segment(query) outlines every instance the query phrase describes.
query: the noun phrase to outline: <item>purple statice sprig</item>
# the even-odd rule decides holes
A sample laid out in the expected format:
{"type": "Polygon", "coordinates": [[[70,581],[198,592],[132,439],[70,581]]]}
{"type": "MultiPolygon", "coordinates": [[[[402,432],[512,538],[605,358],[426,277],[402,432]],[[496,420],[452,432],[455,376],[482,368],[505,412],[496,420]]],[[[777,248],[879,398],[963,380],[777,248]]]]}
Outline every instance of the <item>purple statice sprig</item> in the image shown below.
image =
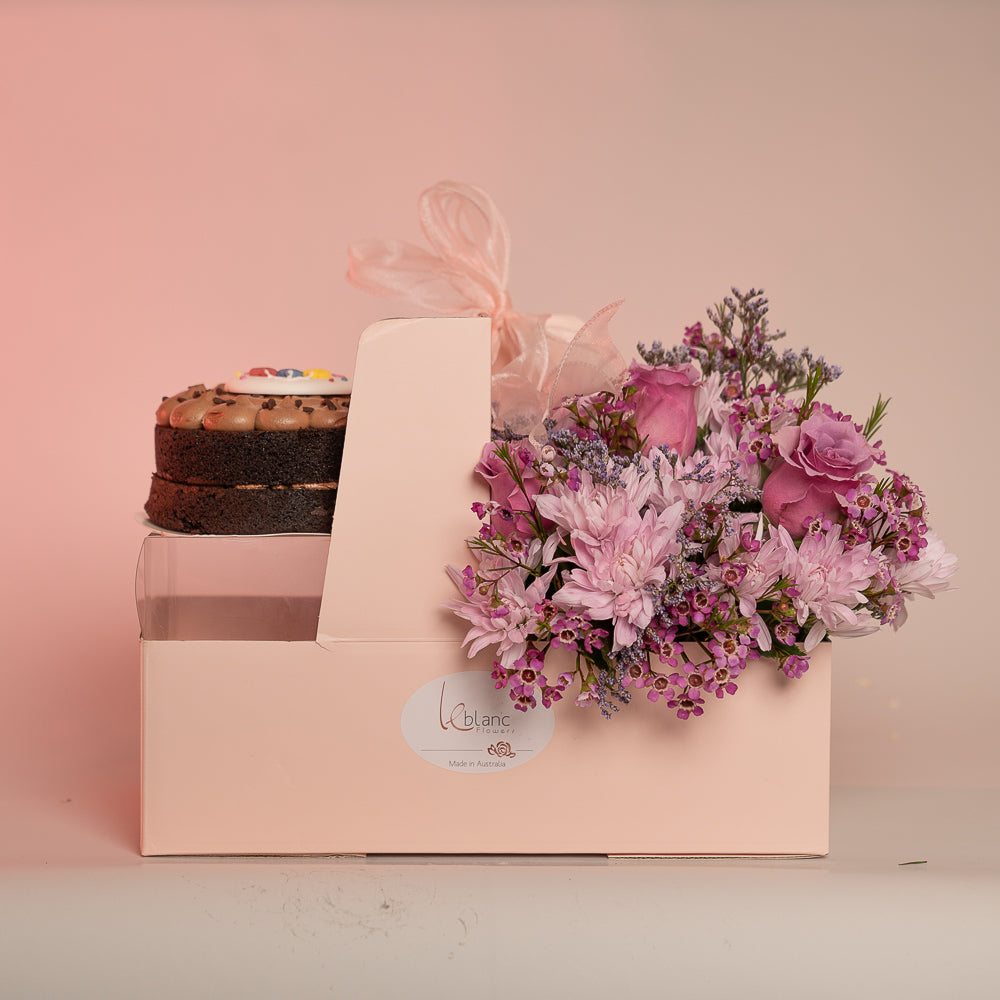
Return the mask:
{"type": "Polygon", "coordinates": [[[821,357],[814,359],[807,348],[799,356],[804,364],[805,370],[804,385],[800,382],[787,386],[783,391],[793,391],[802,387],[806,392],[799,409],[799,423],[803,422],[812,413],[814,403],[821,389],[839,377],[843,371],[838,367],[829,364],[821,357]]]}
{"type": "MultiPolygon", "coordinates": [[[[577,435],[584,439],[597,439],[603,442],[610,454],[630,457],[640,450],[642,442],[635,423],[634,397],[636,390],[634,386],[626,382],[619,393],[603,390],[589,395],[570,397],[564,400],[561,408],[562,414],[569,417],[577,435]]],[[[550,421],[547,425],[551,433],[555,421],[550,421]]]]}
{"type": "MultiPolygon", "coordinates": [[[[668,349],[664,348],[661,341],[655,340],[648,349],[642,342],[636,344],[636,352],[645,364],[656,367],[668,367],[681,365],[699,360],[698,356],[687,343],[668,349]]],[[[685,335],[691,334],[695,327],[688,327],[685,335]]],[[[701,325],[700,323],[695,325],[700,332],[701,325]]]]}
{"type": "Polygon", "coordinates": [[[775,355],[770,343],[785,336],[780,332],[769,334],[767,321],[768,301],[760,290],[752,289],[745,293],[734,287],[731,294],[706,312],[712,327],[706,330],[700,322],[686,328],[683,343],[692,361],[696,362],[706,376],[718,372],[729,375],[738,376],[741,390],[744,397],[764,377],[775,355]]]}
{"type": "Polygon", "coordinates": [[[682,543],[687,555],[714,553],[722,539],[732,534],[742,514],[760,509],[761,490],[751,485],[741,473],[739,463],[732,459],[726,472],[712,470],[710,460],[706,459],[696,463],[694,468],[675,477],[677,482],[689,482],[715,485],[721,483],[707,502],[697,505],[691,500],[687,504],[682,543]]]}
{"type": "Polygon", "coordinates": [[[734,287],[731,294],[707,311],[711,327],[706,330],[700,322],[686,328],[682,345],[666,351],[657,340],[648,351],[642,343],[636,349],[647,365],[676,365],[695,361],[705,376],[720,372],[737,380],[742,398],[747,398],[760,386],[782,395],[805,390],[802,420],[806,417],[819,390],[840,376],[841,369],[812,354],[808,348],[798,352],[788,349],[779,354],[772,345],[786,335],[781,330],[770,334],[768,319],[769,303],[762,291],[752,288],[745,293],[734,287]]]}
{"type": "Polygon", "coordinates": [[[588,674],[581,686],[581,692],[585,697],[585,703],[594,704],[605,719],[609,719],[623,706],[628,704],[631,698],[631,694],[619,669],[599,669],[588,674]]]}
{"type": "Polygon", "coordinates": [[[641,467],[641,458],[638,452],[627,454],[613,453],[605,439],[599,436],[581,436],[575,429],[561,429],[549,424],[549,441],[568,468],[567,477],[572,469],[589,473],[595,483],[615,488],[622,487],[622,475],[628,469],[641,467]]]}
{"type": "Polygon", "coordinates": [[[721,342],[718,350],[725,356],[726,364],[715,363],[709,358],[709,370],[738,371],[744,398],[769,379],[771,390],[781,394],[805,390],[806,394],[803,410],[807,416],[818,390],[840,377],[841,369],[812,354],[808,347],[799,352],[786,350],[779,355],[771,344],[785,336],[783,332],[768,333],[768,301],[760,290],[752,289],[745,293],[734,287],[731,295],[707,312],[721,342]]]}

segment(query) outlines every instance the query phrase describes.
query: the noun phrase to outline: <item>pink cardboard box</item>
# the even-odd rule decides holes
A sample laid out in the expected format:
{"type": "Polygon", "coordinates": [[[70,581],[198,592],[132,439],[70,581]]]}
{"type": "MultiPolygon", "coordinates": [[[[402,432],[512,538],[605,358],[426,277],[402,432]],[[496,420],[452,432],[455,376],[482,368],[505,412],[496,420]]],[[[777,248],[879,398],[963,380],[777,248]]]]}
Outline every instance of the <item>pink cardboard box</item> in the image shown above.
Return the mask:
{"type": "Polygon", "coordinates": [[[640,694],[609,722],[564,700],[551,711],[515,712],[507,692],[494,690],[487,654],[470,660],[461,647],[464,624],[441,606],[455,594],[442,566],[467,564],[464,538],[477,529],[469,505],[485,493],[470,472],[490,434],[490,320],[474,319],[389,320],[366,330],[360,344],[333,536],[225,537],[148,537],[136,581],[142,631],[142,850],[143,855],[440,853],[813,856],[828,853],[830,646],[815,651],[807,677],[790,682],[762,661],[741,676],[739,696],[711,706],[704,717],[683,722],[640,694]],[[425,373],[448,368],[448,376],[430,385],[425,373]]]}

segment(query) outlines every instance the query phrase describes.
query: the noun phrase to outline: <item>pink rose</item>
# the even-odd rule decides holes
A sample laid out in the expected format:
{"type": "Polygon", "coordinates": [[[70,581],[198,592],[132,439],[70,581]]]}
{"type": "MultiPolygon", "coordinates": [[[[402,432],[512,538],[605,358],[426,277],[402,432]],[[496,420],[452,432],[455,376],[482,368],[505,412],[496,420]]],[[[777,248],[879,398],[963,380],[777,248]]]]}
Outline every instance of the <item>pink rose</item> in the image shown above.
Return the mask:
{"type": "Polygon", "coordinates": [[[674,450],[683,458],[687,458],[694,449],[698,430],[696,406],[696,398],[699,375],[696,368],[689,364],[668,367],[632,364],[629,382],[637,390],[632,399],[635,409],[635,420],[639,436],[645,439],[642,450],[644,454],[657,447],[668,447],[674,450]]]}
{"type": "Polygon", "coordinates": [[[772,436],[782,459],[768,477],[763,486],[762,503],[764,513],[773,524],[785,527],[793,538],[801,538],[805,533],[805,523],[818,517],[840,520],[844,511],[836,496],[857,485],[875,462],[876,453],[853,422],[838,420],[821,411],[815,413],[801,424],[779,428],[772,436]]]}
{"type": "Polygon", "coordinates": [[[839,521],[843,512],[834,492],[843,489],[842,485],[810,476],[787,461],[781,461],[765,482],[762,495],[762,504],[765,515],[773,524],[785,527],[793,539],[802,538],[806,532],[805,524],[817,518],[828,518],[832,521],[839,521]]]}
{"type": "Polygon", "coordinates": [[[533,506],[531,499],[540,492],[541,484],[532,467],[533,456],[528,451],[513,444],[509,445],[524,483],[523,491],[518,485],[504,463],[496,453],[496,447],[492,442],[485,446],[475,472],[489,483],[491,499],[506,510],[492,517],[491,523],[498,533],[508,536],[515,534],[526,540],[535,536],[528,520],[518,513],[530,511],[533,506]]]}

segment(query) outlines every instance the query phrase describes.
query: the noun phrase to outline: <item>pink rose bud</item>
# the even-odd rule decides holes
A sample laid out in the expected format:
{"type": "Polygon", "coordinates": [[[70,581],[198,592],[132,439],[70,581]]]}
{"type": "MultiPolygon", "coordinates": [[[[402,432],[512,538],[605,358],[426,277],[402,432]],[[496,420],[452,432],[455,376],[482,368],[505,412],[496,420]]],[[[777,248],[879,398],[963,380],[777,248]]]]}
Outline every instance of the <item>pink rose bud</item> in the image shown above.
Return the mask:
{"type": "Polygon", "coordinates": [[[635,420],[639,437],[645,439],[642,450],[647,456],[652,448],[662,447],[674,450],[683,458],[687,458],[694,449],[698,432],[696,405],[696,396],[699,377],[697,369],[689,364],[669,367],[632,364],[629,383],[638,390],[632,398],[635,408],[635,420]]]}
{"type": "Polygon", "coordinates": [[[503,512],[494,514],[490,524],[500,534],[507,536],[515,535],[527,540],[535,536],[531,522],[524,515],[533,509],[533,499],[539,492],[542,484],[532,469],[530,452],[513,451],[523,483],[523,490],[517,483],[496,452],[496,445],[489,443],[484,448],[475,470],[489,485],[492,500],[511,513],[505,516],[503,512]]]}

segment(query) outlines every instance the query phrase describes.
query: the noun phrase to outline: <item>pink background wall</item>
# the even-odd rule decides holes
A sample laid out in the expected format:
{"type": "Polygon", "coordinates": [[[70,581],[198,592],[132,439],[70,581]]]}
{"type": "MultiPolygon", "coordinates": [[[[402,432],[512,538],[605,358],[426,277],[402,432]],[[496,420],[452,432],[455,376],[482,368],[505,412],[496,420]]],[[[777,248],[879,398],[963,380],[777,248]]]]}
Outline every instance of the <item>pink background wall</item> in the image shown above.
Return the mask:
{"type": "MultiPolygon", "coordinates": [[[[28,799],[59,803],[86,786],[94,824],[134,814],[137,772],[138,680],[132,574],[143,530],[132,518],[144,503],[152,461],[152,415],[161,396],[255,363],[322,363],[350,370],[360,330],[392,309],[343,281],[347,244],[375,234],[418,240],[415,201],[423,187],[446,177],[483,185],[498,202],[513,232],[512,293],[517,308],[587,315],[624,296],[614,335],[628,357],[636,340],[672,342],[733,284],[766,288],[775,325],[846,369],[827,399],[862,418],[879,392],[894,397],[884,434],[891,465],[907,472],[929,493],[935,525],[962,561],[957,592],[914,607],[904,631],[841,644],[836,652],[833,781],[844,784],[996,786],[998,695],[990,566],[996,564],[994,426],[997,194],[1000,7],[977,3],[372,2],[4,2],[0,4],[0,316],[7,376],[1,397],[4,481],[1,774],[28,799]]],[[[428,358],[428,372],[440,374],[446,359],[428,358]]]]}

